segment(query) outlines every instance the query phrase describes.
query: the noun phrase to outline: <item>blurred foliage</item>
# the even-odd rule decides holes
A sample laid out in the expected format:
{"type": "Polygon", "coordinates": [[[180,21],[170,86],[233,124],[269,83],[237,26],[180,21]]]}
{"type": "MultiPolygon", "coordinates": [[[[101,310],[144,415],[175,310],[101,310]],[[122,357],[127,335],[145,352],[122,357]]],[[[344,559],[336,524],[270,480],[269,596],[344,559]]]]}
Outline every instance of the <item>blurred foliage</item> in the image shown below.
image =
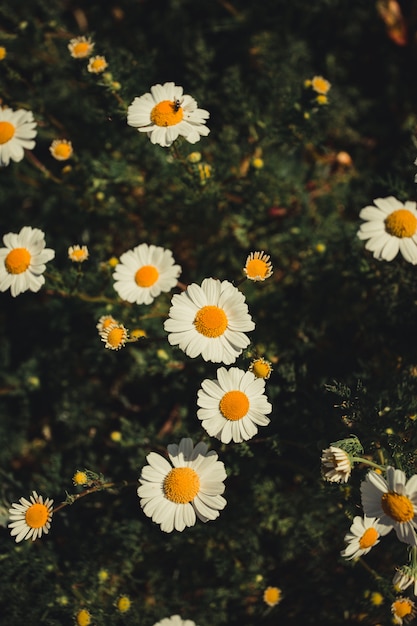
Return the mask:
{"type": "Polygon", "coordinates": [[[360,504],[358,486],[366,468],[359,468],[348,487],[324,483],[320,474],[320,451],[335,440],[357,434],[369,455],[381,451],[409,474],[416,473],[417,357],[414,339],[417,293],[414,267],[399,258],[391,263],[375,261],[356,237],[359,210],[377,197],[393,195],[403,200],[415,199],[417,84],[415,80],[417,2],[399,2],[409,36],[404,46],[394,41],[374,1],[199,0],[120,0],[113,2],[73,0],[26,0],[0,6],[0,43],[8,52],[0,64],[1,104],[32,110],[39,127],[35,149],[21,161],[0,170],[0,233],[17,232],[25,225],[41,228],[57,256],[47,267],[45,289],[11,299],[9,291],[0,295],[0,422],[1,622],[7,625],[70,625],[78,608],[87,606],[95,624],[152,624],[176,612],[202,626],[388,623],[392,596],[392,574],[405,557],[394,537],[388,536],[366,560],[381,578],[340,558],[344,535],[360,504]],[[201,380],[215,376],[216,367],[169,347],[163,325],[172,295],[163,293],[150,307],[130,305],[117,299],[108,260],[143,242],[169,248],[182,268],[181,281],[187,284],[210,276],[239,282],[248,252],[265,249],[271,256],[275,272],[268,282],[240,285],[256,324],[251,346],[235,364],[245,369],[257,353],[274,363],[266,394],[273,405],[271,424],[247,443],[225,445],[212,438],[209,442],[227,468],[226,507],[217,521],[166,535],[142,513],[135,489],[146,455],[186,436],[209,441],[196,416],[196,399],[201,380]],[[194,146],[178,140],[175,150],[160,148],[126,124],[127,105],[157,82],[174,81],[210,112],[210,135],[194,146]],[[59,502],[83,489],[72,486],[73,472],[84,467],[126,487],[92,494],[55,514],[50,533],[40,541],[15,544],[7,528],[7,508],[34,490],[59,502]],[[95,328],[102,314],[111,314],[130,328],[143,328],[148,336],[116,352],[105,350],[95,328]],[[70,38],[85,34],[95,41],[94,54],[104,54],[110,65],[103,76],[87,73],[85,60],[72,59],[67,48],[70,38]],[[303,83],[318,74],[332,82],[327,105],[318,105],[303,83]],[[54,138],[71,139],[75,156],[66,163],[53,160],[48,147],[54,138]],[[67,258],[68,245],[87,244],[91,255],[80,274],[67,258]],[[268,584],[282,589],[283,601],[272,609],[261,598],[268,584]],[[206,180],[186,157],[197,149],[212,171],[206,180]],[[114,603],[120,594],[130,595],[131,611],[119,615],[114,603]],[[372,591],[381,591],[386,601],[378,607],[368,600],[372,591]]]}

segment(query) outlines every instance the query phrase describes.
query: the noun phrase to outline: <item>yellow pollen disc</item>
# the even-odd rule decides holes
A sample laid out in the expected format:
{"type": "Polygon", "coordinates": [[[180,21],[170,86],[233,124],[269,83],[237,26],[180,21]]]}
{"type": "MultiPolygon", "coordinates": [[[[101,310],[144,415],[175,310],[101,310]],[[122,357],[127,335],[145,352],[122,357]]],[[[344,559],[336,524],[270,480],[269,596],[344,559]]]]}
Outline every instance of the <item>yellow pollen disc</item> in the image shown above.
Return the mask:
{"type": "Polygon", "coordinates": [[[408,497],[394,492],[387,492],[382,495],[381,504],[384,513],[390,517],[395,521],[401,523],[410,521],[415,515],[413,504],[408,497]]]}
{"type": "Polygon", "coordinates": [[[252,364],[252,369],[251,367],[253,374],[258,378],[260,378],[264,379],[268,378],[271,372],[271,367],[269,363],[264,360],[259,359],[259,360],[254,361],[252,364]]]}
{"type": "Polygon", "coordinates": [[[0,121],[0,145],[4,144],[11,140],[13,137],[15,133],[15,126],[11,123],[7,121],[0,121]]]}
{"type": "Polygon", "coordinates": [[[5,262],[5,266],[7,271],[11,274],[20,274],[26,271],[30,265],[31,260],[31,256],[29,252],[26,248],[15,248],[10,251],[6,257],[5,262]]]}
{"type": "Polygon", "coordinates": [[[88,610],[84,609],[82,609],[77,613],[76,618],[76,622],[78,626],[89,626],[91,623],[91,615],[88,610]]]}
{"type": "Polygon", "coordinates": [[[77,57],[82,57],[86,56],[89,51],[91,45],[87,42],[79,42],[74,45],[73,50],[74,55],[79,56],[77,57]]]}
{"type": "Polygon", "coordinates": [[[203,307],[198,311],[194,320],[194,324],[197,331],[201,334],[207,337],[213,338],[221,336],[225,331],[227,329],[228,321],[226,314],[221,308],[213,305],[208,305],[203,307]]]}
{"type": "Polygon", "coordinates": [[[124,328],[117,327],[112,329],[108,332],[107,340],[108,344],[115,348],[121,345],[126,337],[126,332],[124,328]]]}
{"type": "Polygon", "coordinates": [[[56,156],[60,158],[61,159],[67,159],[71,156],[72,152],[72,148],[71,144],[67,143],[58,143],[54,148],[54,156],[56,156]]]}
{"type": "Polygon", "coordinates": [[[325,94],[329,91],[330,87],[330,83],[325,79],[321,77],[317,77],[313,78],[312,83],[311,83],[313,88],[316,92],[321,94],[325,94]]]}
{"type": "Polygon", "coordinates": [[[121,596],[117,601],[117,607],[120,612],[126,612],[130,609],[131,603],[130,599],[126,596],[121,596]]]}
{"type": "Polygon", "coordinates": [[[163,490],[166,498],[178,504],[183,504],[191,502],[199,492],[200,484],[200,480],[198,475],[191,467],[178,467],[171,470],[166,477],[163,484],[163,490]]]}
{"type": "Polygon", "coordinates": [[[264,595],[264,601],[271,606],[272,606],[276,605],[279,601],[281,597],[281,590],[275,587],[269,587],[265,590],[264,595]]]}
{"type": "Polygon", "coordinates": [[[417,217],[407,209],[399,209],[392,212],[385,220],[385,227],[387,232],[391,235],[400,238],[411,237],[417,233],[417,217]]]}
{"type": "Polygon", "coordinates": [[[135,281],[138,286],[145,288],[150,287],[155,284],[159,277],[159,272],[154,266],[150,265],[145,265],[140,268],[135,274],[135,281]]]}
{"type": "Polygon", "coordinates": [[[239,390],[233,390],[235,391],[230,391],[225,394],[220,401],[219,407],[222,414],[227,420],[236,421],[241,419],[247,414],[250,405],[249,400],[245,393],[239,390]]]}
{"type": "Polygon", "coordinates": [[[379,534],[375,528],[371,527],[366,529],[359,541],[359,545],[361,549],[366,549],[372,547],[376,542],[378,540],[379,534]]]}
{"type": "Polygon", "coordinates": [[[151,112],[150,117],[152,122],[158,126],[166,127],[168,126],[175,125],[182,121],[183,117],[183,110],[181,106],[177,108],[175,102],[167,100],[161,102],[154,106],[151,112]]]}
{"type": "Polygon", "coordinates": [[[47,507],[43,504],[39,503],[35,503],[28,508],[25,514],[25,520],[28,526],[32,528],[41,528],[45,525],[48,520],[49,515],[47,507]]]}
{"type": "Polygon", "coordinates": [[[251,260],[246,264],[246,271],[247,275],[251,278],[255,278],[259,277],[264,278],[267,276],[269,268],[267,263],[260,259],[255,258],[251,260]]]}
{"type": "Polygon", "coordinates": [[[84,485],[88,482],[88,478],[86,473],[82,471],[78,471],[74,474],[73,478],[73,482],[77,485],[84,485]]]}
{"type": "Polygon", "coordinates": [[[402,618],[412,613],[412,606],[409,600],[405,599],[401,599],[396,601],[393,603],[394,612],[396,616],[402,618]]]}

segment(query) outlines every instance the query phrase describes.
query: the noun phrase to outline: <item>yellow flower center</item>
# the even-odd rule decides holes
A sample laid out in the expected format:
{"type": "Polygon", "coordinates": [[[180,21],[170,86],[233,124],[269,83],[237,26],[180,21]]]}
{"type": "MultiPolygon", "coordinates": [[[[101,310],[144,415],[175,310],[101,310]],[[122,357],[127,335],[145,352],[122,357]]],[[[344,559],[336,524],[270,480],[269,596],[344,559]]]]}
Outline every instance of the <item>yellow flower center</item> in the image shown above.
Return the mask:
{"type": "Polygon", "coordinates": [[[124,342],[126,338],[126,332],[125,328],[121,327],[116,327],[111,329],[108,333],[107,338],[107,343],[109,344],[114,348],[120,347],[124,342]]]}
{"type": "Polygon", "coordinates": [[[407,522],[413,519],[415,513],[413,504],[408,497],[394,492],[390,491],[382,495],[381,504],[384,513],[397,522],[407,522]]]}
{"type": "Polygon", "coordinates": [[[107,63],[104,58],[94,58],[91,63],[91,67],[93,71],[99,73],[103,71],[107,68],[107,63]]]}
{"type": "Polygon", "coordinates": [[[392,212],[385,220],[385,227],[387,232],[391,235],[399,238],[410,237],[416,234],[417,228],[417,219],[415,215],[408,210],[403,208],[404,209],[398,209],[392,212]]]}
{"type": "Polygon", "coordinates": [[[39,503],[35,503],[28,508],[25,514],[25,520],[28,526],[32,528],[41,528],[45,525],[48,520],[49,514],[48,509],[45,504],[39,503]]]}
{"type": "Polygon", "coordinates": [[[76,622],[78,626],[89,626],[91,623],[91,615],[88,610],[84,609],[82,609],[77,613],[76,618],[76,622]]]}
{"type": "Polygon", "coordinates": [[[242,419],[247,414],[250,405],[249,400],[246,394],[239,390],[234,390],[226,393],[220,400],[219,407],[222,414],[227,420],[236,421],[242,419]]]}
{"type": "Polygon", "coordinates": [[[179,108],[175,102],[167,100],[162,101],[153,107],[150,116],[152,122],[158,126],[165,127],[178,124],[183,118],[183,110],[180,105],[179,108]]]}
{"type": "Polygon", "coordinates": [[[73,482],[77,485],[84,485],[88,482],[88,478],[86,473],[82,471],[78,471],[74,474],[73,478],[73,482]]]}
{"type": "Polygon", "coordinates": [[[275,587],[269,587],[265,590],[264,595],[264,600],[268,605],[272,606],[276,605],[279,601],[281,597],[281,590],[275,587]]]}
{"type": "Polygon", "coordinates": [[[375,528],[371,527],[366,529],[359,541],[359,545],[361,549],[366,549],[372,547],[376,542],[378,540],[379,534],[375,528]]]}
{"type": "Polygon", "coordinates": [[[5,266],[7,271],[11,274],[20,274],[26,271],[30,265],[31,261],[31,256],[29,252],[26,248],[15,248],[10,251],[6,257],[5,262],[5,266]]]}
{"type": "Polygon", "coordinates": [[[135,277],[135,281],[138,286],[145,288],[150,287],[155,284],[159,277],[159,272],[154,266],[150,265],[146,265],[137,270],[135,277]]]}
{"type": "Polygon", "coordinates": [[[15,133],[15,126],[11,123],[7,121],[0,121],[0,145],[4,144],[11,140],[13,137],[15,133]]]}
{"type": "Polygon", "coordinates": [[[117,601],[117,607],[119,611],[123,613],[129,611],[131,604],[129,597],[125,596],[121,596],[117,601]]]}
{"type": "Polygon", "coordinates": [[[207,337],[213,338],[221,336],[225,331],[227,329],[228,321],[226,314],[221,308],[213,305],[208,305],[203,307],[198,311],[194,320],[194,324],[197,332],[207,337]]]}
{"type": "Polygon", "coordinates": [[[81,58],[87,56],[88,53],[90,49],[90,43],[86,42],[79,42],[75,44],[73,48],[73,52],[74,56],[81,58]]]}
{"type": "Polygon", "coordinates": [[[71,156],[72,152],[72,147],[70,143],[62,142],[54,146],[53,154],[60,159],[65,160],[69,158],[71,156]]]}
{"type": "Polygon", "coordinates": [[[5,47],[4,46],[0,46],[0,61],[4,59],[6,57],[7,53],[7,51],[5,47]]]}
{"type": "Polygon", "coordinates": [[[398,599],[400,600],[396,600],[393,604],[393,611],[395,615],[396,616],[402,618],[406,616],[411,614],[413,608],[410,601],[407,599],[398,599]]]}
{"type": "Polygon", "coordinates": [[[253,259],[248,261],[246,265],[246,273],[248,277],[253,279],[258,278],[266,278],[269,268],[268,264],[264,261],[258,258],[253,259]]]}
{"type": "Polygon", "coordinates": [[[88,258],[88,254],[84,248],[78,248],[80,249],[75,249],[71,251],[70,256],[71,260],[75,261],[76,262],[81,262],[87,259],[88,258]]]}
{"type": "Polygon", "coordinates": [[[200,480],[198,475],[191,467],[178,467],[171,470],[166,477],[163,483],[163,490],[166,498],[178,504],[183,504],[191,502],[199,492],[200,484],[200,480]]]}
{"type": "Polygon", "coordinates": [[[252,362],[251,370],[256,377],[264,379],[268,378],[270,375],[272,370],[271,366],[268,362],[263,359],[259,359],[252,362]]]}
{"type": "Polygon", "coordinates": [[[330,83],[325,79],[322,77],[314,77],[311,84],[313,88],[316,92],[321,94],[325,94],[329,91],[330,87],[330,83]]]}

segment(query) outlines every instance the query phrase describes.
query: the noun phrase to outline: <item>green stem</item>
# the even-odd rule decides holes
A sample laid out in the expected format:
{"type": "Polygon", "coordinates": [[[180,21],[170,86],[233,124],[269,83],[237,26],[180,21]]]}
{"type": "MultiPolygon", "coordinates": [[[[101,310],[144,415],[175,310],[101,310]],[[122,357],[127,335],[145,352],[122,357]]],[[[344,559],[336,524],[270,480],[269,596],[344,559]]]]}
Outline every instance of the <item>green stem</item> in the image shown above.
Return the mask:
{"type": "Polygon", "coordinates": [[[376,463],[365,458],[359,457],[353,456],[355,457],[351,457],[352,462],[362,463],[370,466],[385,472],[386,468],[383,466],[376,463]]]}
{"type": "Polygon", "coordinates": [[[121,488],[127,486],[129,483],[126,481],[122,481],[124,482],[118,484],[114,482],[105,483],[101,483],[90,488],[85,490],[81,493],[68,496],[67,501],[63,502],[53,509],[52,513],[54,514],[65,507],[74,503],[78,500],[86,496],[96,492],[115,487],[116,488],[121,488]]]}

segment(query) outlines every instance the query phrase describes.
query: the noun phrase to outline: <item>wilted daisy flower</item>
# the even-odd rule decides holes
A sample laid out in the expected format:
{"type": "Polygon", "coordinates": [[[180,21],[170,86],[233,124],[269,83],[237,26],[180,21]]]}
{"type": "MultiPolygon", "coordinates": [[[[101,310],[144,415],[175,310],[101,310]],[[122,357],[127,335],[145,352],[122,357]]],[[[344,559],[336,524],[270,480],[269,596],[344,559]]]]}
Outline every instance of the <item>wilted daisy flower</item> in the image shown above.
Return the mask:
{"type": "Polygon", "coordinates": [[[109,315],[104,315],[99,318],[97,325],[96,326],[96,327],[99,333],[100,333],[107,328],[112,325],[116,325],[119,323],[118,322],[113,316],[109,315]]]}
{"type": "Polygon", "coordinates": [[[218,438],[224,443],[234,442],[238,443],[251,438],[258,432],[258,425],[265,426],[269,424],[270,420],[266,415],[272,411],[272,407],[264,393],[265,387],[264,380],[256,378],[252,373],[233,367],[228,370],[222,367],[217,370],[217,380],[204,380],[198,393],[197,403],[200,408],[197,412],[197,417],[202,421],[202,425],[209,435],[218,438]]]}
{"type": "Polygon", "coordinates": [[[200,140],[200,136],[207,136],[210,132],[205,124],[210,112],[197,108],[197,103],[191,96],[183,94],[183,88],[172,82],[167,82],[163,85],[159,84],[151,87],[151,93],[135,98],[128,108],[127,123],[141,132],[146,132],[152,143],[168,147],[181,135],[189,142],[193,144],[200,140]]]}
{"type": "Polygon", "coordinates": [[[45,247],[45,235],[40,229],[24,226],[19,233],[9,233],[3,236],[3,242],[6,247],[0,248],[0,291],[6,291],[9,287],[13,298],[28,290],[35,292],[39,291],[45,281],[43,274],[46,268],[45,263],[53,259],[55,255],[54,250],[45,247]]]}
{"type": "Polygon", "coordinates": [[[322,451],[321,464],[322,462],[322,474],[324,479],[330,482],[337,482],[339,483],[348,481],[351,473],[352,465],[350,458],[346,451],[336,446],[332,446],[322,451]]]}
{"type": "Polygon", "coordinates": [[[88,249],[86,245],[81,246],[79,245],[75,245],[68,248],[68,256],[70,260],[76,263],[81,263],[88,259],[89,254],[88,249]]]}
{"type": "Polygon", "coordinates": [[[227,478],[223,462],[219,461],[215,451],[207,452],[208,445],[200,441],[194,448],[191,438],[183,438],[178,444],[171,444],[167,446],[168,453],[172,466],[164,456],[151,452],[147,457],[148,464],[143,469],[139,479],[140,485],[137,491],[143,512],[160,526],[162,531],[171,533],[174,529],[181,531],[195,524],[196,516],[203,522],[216,519],[219,515],[219,511],[225,507],[226,501],[221,495],[225,489],[223,481],[227,478]]]}
{"type": "Polygon", "coordinates": [[[269,379],[271,374],[273,370],[271,363],[262,357],[257,357],[251,361],[249,367],[249,371],[251,371],[257,378],[261,378],[265,380],[269,379]]]}
{"type": "Polygon", "coordinates": [[[359,215],[361,219],[366,220],[361,226],[357,233],[358,239],[367,240],[365,248],[373,253],[374,259],[392,261],[400,251],[405,260],[413,264],[417,264],[417,218],[416,203],[411,201],[403,203],[391,196],[374,200],[375,206],[367,206],[361,210],[359,215]]]}
{"type": "Polygon", "coordinates": [[[171,251],[158,246],[143,243],[121,255],[120,260],[113,275],[115,281],[114,288],[122,299],[132,303],[150,305],[157,296],[163,292],[167,292],[176,286],[178,277],[181,272],[181,267],[174,264],[174,259],[171,251]]]}
{"type": "Polygon", "coordinates": [[[265,590],[263,594],[263,600],[268,606],[273,607],[277,605],[281,601],[282,597],[282,593],[280,589],[276,587],[269,586],[265,590]]]}
{"type": "Polygon", "coordinates": [[[413,475],[407,482],[404,471],[389,466],[386,471],[386,479],[373,471],[369,471],[361,486],[361,498],[365,515],[379,518],[380,524],[395,529],[398,539],[410,545],[417,546],[417,539],[415,531],[417,524],[416,517],[417,495],[417,475],[413,475]]]}
{"type": "Polygon", "coordinates": [[[417,595],[417,570],[416,566],[410,565],[405,565],[400,568],[398,568],[393,578],[393,585],[397,591],[403,591],[412,585],[413,585],[413,592],[416,597],[417,595]]]}
{"type": "Polygon", "coordinates": [[[7,524],[11,531],[11,536],[15,536],[15,541],[18,542],[29,539],[35,540],[41,537],[42,533],[47,534],[50,528],[53,511],[52,510],[53,500],[48,498],[45,499],[34,490],[29,500],[20,497],[19,503],[13,503],[9,511],[11,523],[7,524]]]}
{"type": "Polygon", "coordinates": [[[83,608],[78,611],[75,615],[75,622],[77,626],[89,626],[92,622],[92,618],[91,614],[88,610],[83,608]]]}
{"type": "Polygon", "coordinates": [[[311,81],[311,86],[314,91],[319,94],[323,94],[323,95],[327,94],[331,87],[331,86],[330,82],[325,79],[321,76],[314,76],[312,80],[311,81]]]}
{"type": "Polygon", "coordinates": [[[7,166],[11,160],[15,162],[20,162],[24,156],[24,149],[32,150],[35,145],[34,139],[37,133],[36,128],[36,124],[32,112],[21,109],[15,111],[8,107],[0,108],[0,166],[7,166]]]}
{"type": "Polygon", "coordinates": [[[222,362],[227,365],[233,363],[236,359],[249,344],[251,340],[243,333],[254,329],[255,325],[251,317],[243,294],[227,280],[223,281],[208,278],[203,280],[201,286],[193,283],[182,293],[173,296],[168,318],[163,325],[168,334],[168,340],[171,345],[178,345],[189,357],[194,358],[201,354],[204,360],[217,363],[222,362]]]}
{"type": "Polygon", "coordinates": [[[261,251],[257,251],[249,254],[244,267],[243,270],[247,278],[254,281],[263,281],[270,277],[273,272],[272,265],[270,261],[270,256],[261,251]]]}
{"type": "Polygon", "coordinates": [[[111,324],[102,330],[100,333],[101,340],[105,343],[105,348],[112,350],[118,350],[122,348],[126,343],[128,339],[128,332],[123,324],[111,324]]]}
{"type": "Polygon", "coordinates": [[[191,620],[184,620],[178,615],[173,615],[173,616],[166,618],[163,619],[154,624],[154,626],[196,626],[195,622],[191,620]]]}
{"type": "Polygon", "coordinates": [[[345,549],[341,552],[341,556],[347,559],[356,559],[363,555],[367,554],[371,550],[373,546],[379,543],[380,537],[386,535],[392,528],[379,523],[378,519],[374,518],[355,516],[349,532],[345,536],[344,540],[347,545],[345,549]]]}
{"type": "Polygon", "coordinates": [[[90,58],[87,66],[87,70],[88,72],[98,74],[103,72],[108,66],[108,64],[104,56],[100,56],[98,55],[90,58]]]}
{"type": "Polygon", "coordinates": [[[115,604],[117,609],[120,613],[125,613],[129,611],[131,607],[131,602],[130,598],[126,595],[120,595],[115,604]]]}
{"type": "Polygon", "coordinates": [[[92,42],[90,37],[80,36],[70,40],[68,47],[70,53],[73,58],[85,58],[91,55],[95,44],[92,42]]]}
{"type": "Polygon", "coordinates": [[[63,161],[67,160],[71,157],[73,153],[73,149],[71,141],[64,139],[56,139],[52,141],[49,150],[52,155],[56,160],[63,161]]]}
{"type": "Polygon", "coordinates": [[[412,600],[406,597],[398,597],[391,605],[391,611],[393,615],[393,620],[395,624],[399,624],[401,625],[410,621],[416,616],[417,612],[415,604],[412,600]]]}

